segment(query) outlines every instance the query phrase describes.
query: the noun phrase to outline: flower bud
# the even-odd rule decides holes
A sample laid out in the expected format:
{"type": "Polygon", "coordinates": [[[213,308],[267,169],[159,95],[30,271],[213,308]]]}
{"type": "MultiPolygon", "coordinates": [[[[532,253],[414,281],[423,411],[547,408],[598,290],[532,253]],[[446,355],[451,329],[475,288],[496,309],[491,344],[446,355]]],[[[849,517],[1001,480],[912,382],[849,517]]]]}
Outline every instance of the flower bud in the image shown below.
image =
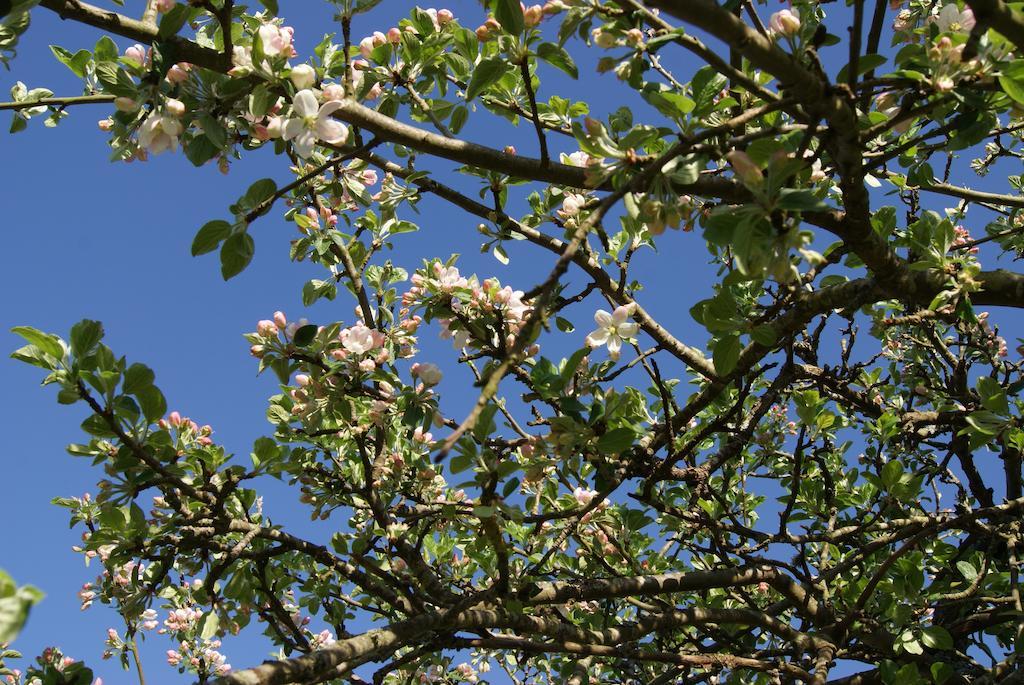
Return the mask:
{"type": "Polygon", "coordinates": [[[191,64],[184,62],[173,65],[168,71],[166,77],[167,81],[172,84],[181,84],[189,78],[189,72],[191,68],[191,64]]]}
{"type": "Polygon", "coordinates": [[[114,103],[116,110],[123,112],[132,112],[138,109],[138,104],[134,99],[122,96],[115,98],[114,103]]]}
{"type": "Polygon", "coordinates": [[[177,118],[184,116],[186,109],[184,103],[179,100],[172,98],[168,98],[165,103],[165,109],[168,114],[177,118]]]}
{"type": "Polygon", "coordinates": [[[305,64],[300,64],[291,69],[289,77],[294,86],[300,90],[311,88],[316,82],[316,71],[311,65],[305,64]]]}
{"type": "Polygon", "coordinates": [[[735,174],[745,185],[759,185],[763,180],[763,173],[756,163],[752,160],[748,154],[742,151],[734,150],[726,154],[726,158],[732,167],[735,174]]]}
{"type": "Polygon", "coordinates": [[[398,27],[393,27],[388,30],[387,34],[387,39],[389,43],[397,45],[401,42],[402,31],[398,27]]]}
{"type": "Polygon", "coordinates": [[[333,83],[324,87],[322,92],[324,101],[339,101],[344,99],[345,95],[345,91],[343,86],[339,84],[333,83]]]}
{"type": "Polygon", "coordinates": [[[592,38],[595,44],[602,48],[608,49],[614,47],[616,43],[616,38],[611,32],[603,30],[602,28],[597,28],[592,31],[592,38]]]}
{"type": "Polygon", "coordinates": [[[444,26],[448,24],[453,21],[454,17],[453,13],[448,9],[440,9],[437,13],[437,21],[440,26],[444,26]]]}
{"type": "Polygon", "coordinates": [[[769,23],[771,29],[775,34],[791,37],[797,35],[801,26],[799,15],[795,12],[789,9],[782,9],[772,14],[769,23]]]}

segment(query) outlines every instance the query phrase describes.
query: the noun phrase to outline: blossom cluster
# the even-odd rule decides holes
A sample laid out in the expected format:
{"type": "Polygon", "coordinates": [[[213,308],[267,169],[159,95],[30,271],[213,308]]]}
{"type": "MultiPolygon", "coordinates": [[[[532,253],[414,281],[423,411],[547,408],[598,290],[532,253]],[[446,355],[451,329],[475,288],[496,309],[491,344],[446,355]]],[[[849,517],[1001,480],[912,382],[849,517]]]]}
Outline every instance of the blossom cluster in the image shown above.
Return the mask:
{"type": "MultiPolygon", "coordinates": [[[[442,338],[451,340],[456,348],[489,346],[495,348],[511,346],[527,320],[532,309],[523,299],[525,292],[501,285],[497,278],[488,278],[481,282],[475,276],[467,277],[461,275],[457,267],[436,261],[411,276],[412,287],[401,297],[405,315],[414,308],[425,308],[432,316],[436,316],[442,329],[442,338]]],[[[539,348],[534,344],[528,354],[536,354],[539,348]]]]}

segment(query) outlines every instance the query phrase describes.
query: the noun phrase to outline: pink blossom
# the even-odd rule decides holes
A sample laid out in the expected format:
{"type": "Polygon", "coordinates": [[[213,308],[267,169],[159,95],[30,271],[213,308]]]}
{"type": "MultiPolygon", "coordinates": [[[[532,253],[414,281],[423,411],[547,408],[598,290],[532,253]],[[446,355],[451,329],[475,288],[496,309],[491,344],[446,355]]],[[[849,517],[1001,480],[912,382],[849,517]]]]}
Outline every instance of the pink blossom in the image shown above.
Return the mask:
{"type": "Polygon", "coordinates": [[[148,60],[146,49],[140,44],[135,44],[126,49],[123,56],[124,60],[131,62],[140,67],[146,64],[148,60]]]}
{"type": "Polygon", "coordinates": [[[795,35],[799,32],[801,25],[799,14],[789,9],[782,9],[772,14],[768,25],[775,34],[790,37],[795,35]]]}
{"type": "Polygon", "coordinates": [[[292,45],[293,41],[294,31],[293,27],[280,27],[274,24],[267,23],[261,26],[258,30],[258,36],[262,44],[264,54],[272,58],[280,56],[289,57],[294,55],[295,51],[292,45]]]}
{"type": "Polygon", "coordinates": [[[172,10],[176,6],[177,2],[176,0],[155,0],[154,6],[158,12],[162,13],[166,13],[172,10]]]}
{"type": "Polygon", "coordinates": [[[353,354],[363,354],[369,352],[382,346],[386,337],[379,331],[370,328],[361,323],[341,331],[339,337],[343,346],[347,351],[353,354]]]}

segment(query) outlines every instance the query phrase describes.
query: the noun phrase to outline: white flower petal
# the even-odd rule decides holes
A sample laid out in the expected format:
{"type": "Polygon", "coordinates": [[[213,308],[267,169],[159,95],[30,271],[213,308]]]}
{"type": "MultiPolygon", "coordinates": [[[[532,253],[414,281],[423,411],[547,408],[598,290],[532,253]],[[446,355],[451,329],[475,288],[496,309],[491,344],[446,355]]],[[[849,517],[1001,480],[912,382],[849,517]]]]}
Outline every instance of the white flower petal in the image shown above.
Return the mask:
{"type": "Polygon", "coordinates": [[[318,114],[318,118],[322,119],[329,116],[342,107],[342,102],[338,100],[331,100],[324,103],[320,108],[318,114]]]}
{"type": "Polygon", "coordinates": [[[305,89],[296,93],[293,102],[293,108],[296,114],[302,118],[316,116],[319,108],[316,97],[311,89],[305,89]]]}
{"type": "Polygon", "coordinates": [[[607,343],[609,355],[613,360],[618,360],[621,351],[622,339],[617,336],[610,336],[607,343]]]}
{"type": "Polygon", "coordinates": [[[598,326],[604,328],[611,326],[613,324],[612,315],[602,309],[600,309],[595,312],[594,319],[598,326]]]}
{"type": "Polygon", "coordinates": [[[621,338],[631,338],[637,334],[639,328],[639,324],[632,322],[620,324],[616,327],[616,331],[621,338]]]}
{"type": "Polygon", "coordinates": [[[591,347],[598,347],[605,344],[609,337],[609,328],[599,328],[591,333],[587,338],[587,344],[591,347]]]}
{"type": "Polygon", "coordinates": [[[309,158],[312,154],[316,139],[312,132],[307,129],[302,131],[294,140],[293,144],[296,154],[303,158],[309,158]]]}
{"type": "Polygon", "coordinates": [[[296,137],[306,129],[301,119],[295,118],[288,118],[285,122],[282,128],[282,137],[286,140],[290,140],[296,137]]]}
{"type": "Polygon", "coordinates": [[[331,119],[321,119],[317,121],[316,130],[317,137],[324,142],[332,144],[340,144],[344,143],[348,136],[348,130],[346,126],[339,122],[331,119]]]}

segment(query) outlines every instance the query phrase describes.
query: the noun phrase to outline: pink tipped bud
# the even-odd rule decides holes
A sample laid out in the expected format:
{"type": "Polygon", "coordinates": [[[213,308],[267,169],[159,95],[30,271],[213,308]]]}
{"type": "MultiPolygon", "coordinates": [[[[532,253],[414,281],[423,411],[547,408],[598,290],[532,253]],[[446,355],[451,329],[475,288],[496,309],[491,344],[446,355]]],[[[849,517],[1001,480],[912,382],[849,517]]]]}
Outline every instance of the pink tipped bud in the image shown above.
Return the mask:
{"type": "Polygon", "coordinates": [[[284,313],[280,311],[275,311],[273,315],[273,320],[279,329],[284,329],[287,325],[287,321],[286,317],[284,313]]]}
{"type": "Polygon", "coordinates": [[[397,44],[401,42],[402,31],[398,27],[393,27],[388,30],[387,35],[387,41],[393,44],[397,44]]]}
{"type": "Polygon", "coordinates": [[[453,21],[454,17],[453,13],[448,9],[440,9],[437,13],[437,20],[439,25],[444,26],[453,21]]]}

